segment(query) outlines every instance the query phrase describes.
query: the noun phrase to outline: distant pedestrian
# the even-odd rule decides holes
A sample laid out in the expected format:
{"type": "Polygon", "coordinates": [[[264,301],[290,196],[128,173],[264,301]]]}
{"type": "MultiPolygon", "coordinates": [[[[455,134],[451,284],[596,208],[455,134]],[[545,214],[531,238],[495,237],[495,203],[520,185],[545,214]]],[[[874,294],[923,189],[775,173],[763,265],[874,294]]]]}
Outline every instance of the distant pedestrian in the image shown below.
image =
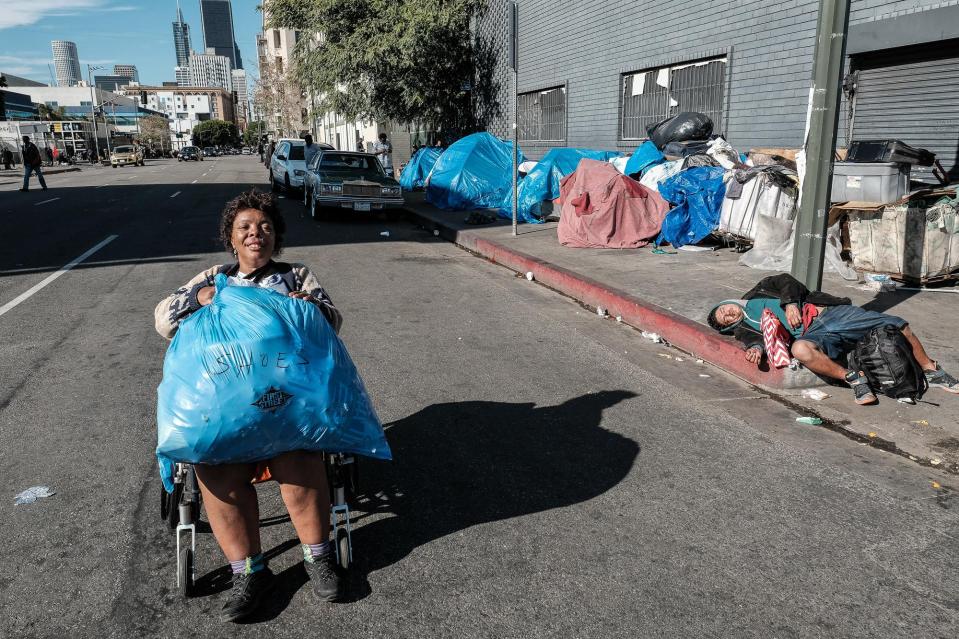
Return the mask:
{"type": "Polygon", "coordinates": [[[393,176],[392,157],[392,146],[386,133],[380,133],[378,141],[373,146],[373,152],[379,160],[387,175],[393,176]]]}
{"type": "Polygon", "coordinates": [[[25,192],[29,190],[29,180],[31,173],[36,173],[39,182],[43,190],[48,190],[41,170],[42,160],[40,151],[36,145],[31,142],[29,136],[24,135],[22,139],[22,151],[24,166],[23,186],[20,190],[25,192]]]}
{"type": "Polygon", "coordinates": [[[305,143],[304,154],[305,164],[309,166],[316,155],[318,155],[320,151],[319,146],[313,143],[313,139],[310,134],[306,134],[303,138],[305,143]]]}
{"type": "Polygon", "coordinates": [[[363,153],[366,150],[364,141],[360,138],[358,138],[357,141],[357,152],[363,153]]]}
{"type": "Polygon", "coordinates": [[[276,146],[274,141],[270,141],[270,142],[266,150],[266,156],[264,160],[264,164],[269,167],[272,161],[272,158],[275,151],[276,146]]]}
{"type": "Polygon", "coordinates": [[[52,151],[50,147],[45,147],[44,152],[48,166],[52,166],[54,157],[52,151]]]}
{"type": "Polygon", "coordinates": [[[263,162],[264,156],[264,145],[260,141],[257,148],[259,156],[260,161],[263,162]]]}
{"type": "Polygon", "coordinates": [[[5,170],[9,170],[12,168],[13,160],[13,154],[8,148],[4,147],[2,154],[2,160],[5,170]]]}

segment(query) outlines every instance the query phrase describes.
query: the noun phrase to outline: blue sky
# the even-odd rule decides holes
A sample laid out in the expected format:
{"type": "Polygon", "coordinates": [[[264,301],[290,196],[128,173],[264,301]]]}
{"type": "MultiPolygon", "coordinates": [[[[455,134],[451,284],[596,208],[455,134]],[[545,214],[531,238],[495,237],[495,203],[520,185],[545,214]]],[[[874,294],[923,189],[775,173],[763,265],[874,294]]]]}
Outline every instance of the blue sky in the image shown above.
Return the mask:
{"type": "MultiPolygon", "coordinates": [[[[86,64],[109,65],[111,73],[113,64],[136,64],[142,83],[157,84],[163,81],[174,81],[175,59],[171,27],[176,15],[176,0],[0,0],[0,71],[47,83],[51,82],[47,64],[52,65],[51,41],[58,39],[74,41],[77,45],[82,69],[86,75],[86,64]]],[[[261,15],[256,9],[261,0],[233,0],[234,30],[248,76],[256,77],[255,34],[260,31],[261,15]]],[[[194,49],[201,50],[203,46],[198,0],[180,0],[181,9],[191,29],[191,38],[194,49]]]]}

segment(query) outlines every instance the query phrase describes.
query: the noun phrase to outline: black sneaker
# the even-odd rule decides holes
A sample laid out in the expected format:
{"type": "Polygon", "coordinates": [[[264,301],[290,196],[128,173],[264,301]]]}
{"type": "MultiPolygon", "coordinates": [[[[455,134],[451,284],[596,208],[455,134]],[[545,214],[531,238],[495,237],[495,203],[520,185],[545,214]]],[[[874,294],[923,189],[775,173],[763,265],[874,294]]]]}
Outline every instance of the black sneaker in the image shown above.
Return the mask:
{"type": "Polygon", "coordinates": [[[877,403],[877,398],[870,388],[868,381],[862,372],[851,371],[845,375],[845,379],[849,384],[853,390],[855,395],[855,402],[859,405],[869,405],[877,403]]]}
{"type": "Polygon", "coordinates": [[[935,371],[923,371],[930,388],[941,388],[952,393],[959,393],[959,380],[943,370],[937,362],[935,371]]]}
{"type": "Polygon", "coordinates": [[[315,558],[312,562],[304,560],[304,566],[309,577],[314,592],[318,598],[324,601],[333,602],[340,600],[343,593],[343,581],[339,567],[336,562],[335,551],[330,551],[324,556],[315,558]]]}
{"type": "Polygon", "coordinates": [[[220,616],[221,620],[233,622],[242,620],[253,614],[261,604],[265,596],[272,587],[273,574],[268,567],[262,570],[247,574],[234,574],[232,578],[232,588],[229,599],[223,607],[220,616]]]}

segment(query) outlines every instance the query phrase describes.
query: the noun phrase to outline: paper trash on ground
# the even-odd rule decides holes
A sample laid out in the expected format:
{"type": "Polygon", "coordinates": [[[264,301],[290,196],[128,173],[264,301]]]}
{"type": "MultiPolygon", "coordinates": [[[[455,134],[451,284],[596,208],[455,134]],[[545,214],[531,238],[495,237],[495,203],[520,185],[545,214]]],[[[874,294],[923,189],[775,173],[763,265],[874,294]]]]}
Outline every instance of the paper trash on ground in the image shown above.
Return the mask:
{"type": "Polygon", "coordinates": [[[37,501],[37,499],[49,497],[56,493],[47,486],[33,486],[23,491],[15,496],[15,504],[17,505],[33,503],[37,501]]]}

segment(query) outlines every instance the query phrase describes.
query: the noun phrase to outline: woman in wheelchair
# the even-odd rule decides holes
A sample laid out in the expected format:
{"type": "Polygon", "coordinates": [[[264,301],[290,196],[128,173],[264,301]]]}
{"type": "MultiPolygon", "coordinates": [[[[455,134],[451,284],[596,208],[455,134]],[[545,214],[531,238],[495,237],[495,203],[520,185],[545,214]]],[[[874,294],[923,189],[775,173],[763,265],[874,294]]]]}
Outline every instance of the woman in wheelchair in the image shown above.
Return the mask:
{"type": "MultiPolygon", "coordinates": [[[[253,481],[269,477],[279,482],[281,495],[302,546],[305,567],[315,594],[324,601],[337,601],[342,595],[342,581],[329,537],[330,521],[330,497],[322,452],[292,451],[263,462],[213,465],[196,464],[195,469],[208,518],[215,537],[232,568],[232,590],[220,616],[226,621],[239,621],[254,613],[271,587],[273,576],[265,561],[260,542],[258,501],[253,481]]],[[[182,320],[212,301],[214,293],[213,278],[220,273],[227,275],[233,284],[267,287],[317,306],[337,332],[343,319],[312,272],[305,265],[276,262],[272,258],[281,252],[285,222],[271,195],[249,191],[228,202],[220,218],[220,238],[235,259],[235,263],[214,266],[199,274],[157,305],[155,312],[156,329],[166,339],[172,338],[182,320]]]]}

